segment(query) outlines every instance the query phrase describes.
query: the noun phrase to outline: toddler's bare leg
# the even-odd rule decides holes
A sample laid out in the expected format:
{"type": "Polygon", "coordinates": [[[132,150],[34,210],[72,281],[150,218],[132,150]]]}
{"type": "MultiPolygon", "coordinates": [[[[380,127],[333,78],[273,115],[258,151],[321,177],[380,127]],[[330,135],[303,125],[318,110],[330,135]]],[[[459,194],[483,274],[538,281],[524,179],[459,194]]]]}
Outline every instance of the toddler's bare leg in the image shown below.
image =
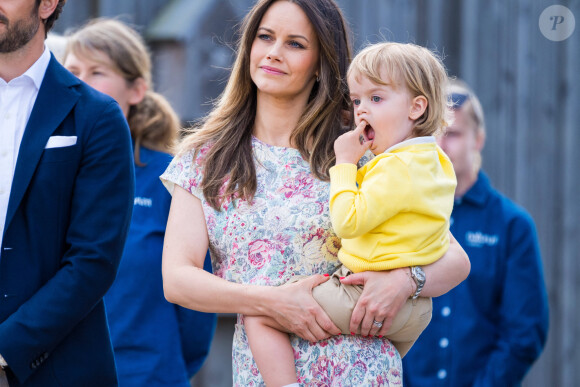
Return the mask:
{"type": "Polygon", "coordinates": [[[277,323],[274,319],[263,316],[244,316],[244,323],[249,343],[254,359],[267,386],[285,386],[297,382],[293,350],[287,333],[283,332],[284,328],[277,323]]]}

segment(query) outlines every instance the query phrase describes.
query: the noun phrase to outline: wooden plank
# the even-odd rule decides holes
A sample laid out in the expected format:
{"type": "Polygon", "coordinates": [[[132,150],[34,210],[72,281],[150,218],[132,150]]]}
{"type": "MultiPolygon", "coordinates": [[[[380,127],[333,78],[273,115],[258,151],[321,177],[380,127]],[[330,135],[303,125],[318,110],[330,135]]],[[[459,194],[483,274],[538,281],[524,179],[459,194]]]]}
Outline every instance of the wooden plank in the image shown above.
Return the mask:
{"type": "Polygon", "coordinates": [[[576,30],[565,44],[564,66],[561,82],[565,87],[561,102],[563,107],[564,125],[561,144],[563,151],[562,163],[560,167],[563,172],[563,219],[562,236],[560,240],[562,244],[563,287],[561,295],[562,299],[562,316],[557,316],[562,322],[563,346],[559,357],[562,361],[562,385],[567,386],[578,385],[580,381],[580,349],[578,345],[580,341],[580,301],[579,297],[580,291],[580,206],[578,196],[580,189],[580,133],[579,129],[580,115],[579,103],[580,99],[580,76],[578,70],[580,66],[580,1],[575,1],[570,4],[572,11],[576,18],[576,30]]]}

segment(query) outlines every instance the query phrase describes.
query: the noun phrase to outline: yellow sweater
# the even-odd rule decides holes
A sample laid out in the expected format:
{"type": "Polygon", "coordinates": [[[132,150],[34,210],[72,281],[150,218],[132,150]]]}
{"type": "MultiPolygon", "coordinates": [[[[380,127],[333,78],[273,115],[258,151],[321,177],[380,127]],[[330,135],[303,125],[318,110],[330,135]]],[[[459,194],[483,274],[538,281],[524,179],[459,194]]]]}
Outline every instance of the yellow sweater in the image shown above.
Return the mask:
{"type": "Polygon", "coordinates": [[[449,243],[449,220],[453,206],[456,178],[451,162],[445,153],[437,146],[433,137],[418,137],[399,143],[373,159],[357,171],[355,164],[338,164],[330,169],[330,212],[333,228],[337,235],[342,238],[342,246],[338,254],[340,261],[352,272],[389,270],[395,268],[429,264],[440,258],[447,250],[449,243]]]}

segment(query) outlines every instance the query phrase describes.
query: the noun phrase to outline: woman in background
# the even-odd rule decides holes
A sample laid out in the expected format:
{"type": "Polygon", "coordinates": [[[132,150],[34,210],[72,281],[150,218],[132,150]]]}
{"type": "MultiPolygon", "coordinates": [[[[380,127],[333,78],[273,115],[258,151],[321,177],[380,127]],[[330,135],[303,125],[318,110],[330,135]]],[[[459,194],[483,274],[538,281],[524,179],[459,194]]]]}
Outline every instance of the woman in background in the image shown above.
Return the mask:
{"type": "Polygon", "coordinates": [[[175,144],[180,124],[178,117],[164,97],[152,91],[150,55],[141,37],[136,31],[117,20],[98,19],[90,22],[69,36],[63,60],[65,67],[82,80],[98,90],[113,97],[120,105],[128,121],[134,146],[136,185],[133,215],[123,256],[116,279],[105,299],[120,385],[129,386],[190,386],[189,380],[200,367],[208,353],[216,322],[216,316],[185,309],[166,301],[163,294],[161,271],[162,246],[171,198],[159,180],[159,176],[168,165],[172,157],[169,153],[175,144]]]}

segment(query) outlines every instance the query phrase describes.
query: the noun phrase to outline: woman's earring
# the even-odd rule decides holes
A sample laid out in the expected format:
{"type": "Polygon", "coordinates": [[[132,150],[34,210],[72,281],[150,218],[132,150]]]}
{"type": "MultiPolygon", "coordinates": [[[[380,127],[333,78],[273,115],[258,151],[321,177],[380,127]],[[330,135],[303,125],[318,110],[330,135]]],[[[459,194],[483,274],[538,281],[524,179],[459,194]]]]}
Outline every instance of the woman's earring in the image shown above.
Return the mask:
{"type": "Polygon", "coordinates": [[[316,82],[319,82],[320,80],[320,78],[318,74],[316,74],[316,82]]]}

